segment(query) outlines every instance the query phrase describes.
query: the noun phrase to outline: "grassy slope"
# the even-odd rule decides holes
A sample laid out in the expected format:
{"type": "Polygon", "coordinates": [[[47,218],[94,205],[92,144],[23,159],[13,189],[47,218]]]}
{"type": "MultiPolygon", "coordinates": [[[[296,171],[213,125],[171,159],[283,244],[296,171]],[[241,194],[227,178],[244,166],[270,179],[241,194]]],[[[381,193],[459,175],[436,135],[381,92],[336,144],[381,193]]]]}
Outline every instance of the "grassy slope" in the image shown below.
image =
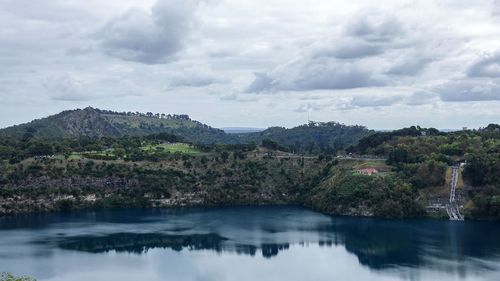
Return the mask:
{"type": "Polygon", "coordinates": [[[153,154],[174,153],[188,154],[192,155],[196,155],[201,153],[201,151],[200,151],[194,147],[188,144],[182,143],[175,143],[171,144],[157,144],[159,145],[148,144],[140,148],[145,151],[153,154]]]}

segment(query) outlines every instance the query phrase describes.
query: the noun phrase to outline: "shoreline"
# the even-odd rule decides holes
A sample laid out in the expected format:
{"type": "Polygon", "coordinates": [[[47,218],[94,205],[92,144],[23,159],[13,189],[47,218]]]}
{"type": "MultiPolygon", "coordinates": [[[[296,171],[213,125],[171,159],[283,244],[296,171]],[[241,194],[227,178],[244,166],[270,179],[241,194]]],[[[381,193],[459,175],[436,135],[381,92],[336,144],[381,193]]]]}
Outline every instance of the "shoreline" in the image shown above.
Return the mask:
{"type": "MultiPolygon", "coordinates": [[[[90,212],[116,212],[133,210],[134,211],[160,211],[181,210],[185,210],[189,209],[193,210],[198,209],[203,210],[203,209],[242,208],[267,207],[287,207],[304,209],[324,215],[333,218],[348,218],[373,219],[394,221],[405,220],[435,220],[437,221],[448,220],[448,217],[439,217],[428,214],[423,216],[419,216],[396,218],[391,218],[376,216],[353,215],[331,214],[322,211],[316,208],[302,204],[292,203],[271,203],[267,204],[202,204],[180,205],[175,205],[159,207],[134,207],[128,206],[108,208],[98,207],[88,207],[65,211],[58,210],[41,212],[25,212],[0,214],[0,220],[6,218],[14,218],[35,216],[58,215],[72,215],[90,212]]],[[[468,218],[467,221],[497,221],[493,219],[474,219],[468,218]]]]}

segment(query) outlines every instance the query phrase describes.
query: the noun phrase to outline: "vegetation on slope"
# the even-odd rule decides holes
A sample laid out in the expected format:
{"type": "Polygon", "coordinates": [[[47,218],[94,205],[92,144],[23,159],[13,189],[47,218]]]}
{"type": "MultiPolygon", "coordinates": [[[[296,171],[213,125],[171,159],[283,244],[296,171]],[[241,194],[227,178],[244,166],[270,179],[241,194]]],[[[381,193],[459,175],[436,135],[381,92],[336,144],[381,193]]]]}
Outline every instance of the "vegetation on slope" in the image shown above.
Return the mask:
{"type": "Polygon", "coordinates": [[[242,134],[237,135],[242,142],[250,143],[248,142],[260,143],[265,140],[270,140],[275,142],[290,151],[297,153],[334,155],[339,151],[351,145],[357,144],[360,139],[374,133],[362,126],[349,126],[334,122],[310,122],[307,124],[288,129],[281,127],[273,127],[261,132],[242,134]]]}
{"type": "Polygon", "coordinates": [[[0,177],[0,196],[5,199],[0,201],[0,212],[48,211],[87,207],[103,207],[132,206],[139,207],[188,205],[263,204],[297,203],[311,181],[327,160],[311,159],[278,159],[258,156],[256,152],[239,149],[219,151],[214,150],[208,154],[198,155],[176,153],[158,156],[154,160],[138,161],[80,159],[82,160],[48,159],[27,159],[15,164],[3,164],[0,177]]]}
{"type": "Polygon", "coordinates": [[[415,188],[420,189],[442,186],[445,182],[445,174],[448,166],[459,163],[465,163],[463,171],[463,179],[465,184],[464,199],[465,210],[470,217],[481,218],[491,218],[500,219],[500,125],[490,124],[485,128],[478,130],[466,130],[447,133],[439,132],[434,129],[426,129],[418,127],[413,127],[392,132],[378,133],[362,139],[357,146],[351,147],[348,151],[356,153],[365,153],[387,157],[387,163],[394,166],[400,178],[409,183],[415,188]]]}
{"type": "Polygon", "coordinates": [[[71,139],[78,138],[118,138],[126,136],[143,136],[161,133],[169,133],[180,137],[187,142],[199,144],[258,144],[267,139],[280,144],[283,149],[304,154],[314,154],[321,153],[331,155],[348,146],[357,144],[359,139],[373,133],[362,126],[349,126],[334,122],[321,123],[315,122],[289,129],[274,127],[261,132],[236,134],[227,134],[223,131],[190,119],[188,115],[178,115],[131,112],[116,112],[88,107],[84,109],[64,111],[58,114],[20,125],[14,126],[0,130],[0,142],[15,142],[31,140],[40,140],[44,141],[65,138],[71,139]]]}
{"type": "Polygon", "coordinates": [[[30,122],[25,124],[14,126],[0,130],[0,137],[9,138],[16,140],[23,140],[32,138],[39,139],[77,138],[82,137],[109,137],[113,138],[127,136],[143,136],[156,133],[171,133],[182,137],[192,142],[211,143],[222,142],[226,142],[227,135],[221,130],[210,127],[197,121],[192,120],[186,115],[173,115],[132,112],[116,112],[88,107],[81,109],[64,111],[58,114],[30,122]]]}
{"type": "Polygon", "coordinates": [[[271,128],[263,132],[229,136],[183,116],[175,116],[133,113],[117,113],[93,109],[62,113],[58,116],[35,121],[28,125],[5,129],[0,132],[0,213],[65,210],[92,207],[160,207],[186,205],[263,204],[302,204],[334,215],[363,215],[387,217],[411,217],[425,214],[424,207],[434,201],[442,205],[447,202],[450,165],[465,162],[457,198],[465,207],[467,217],[500,219],[500,126],[492,124],[483,129],[444,133],[437,130],[414,127],[388,132],[372,132],[360,126],[347,126],[336,123],[312,123],[291,129],[271,128]],[[371,176],[361,175],[355,171],[365,168],[379,169],[379,173],[371,176]],[[146,134],[163,121],[170,125],[154,134],[146,134]],[[74,123],[82,118],[84,125],[74,123]],[[334,158],[337,153],[343,156],[334,158]]]}

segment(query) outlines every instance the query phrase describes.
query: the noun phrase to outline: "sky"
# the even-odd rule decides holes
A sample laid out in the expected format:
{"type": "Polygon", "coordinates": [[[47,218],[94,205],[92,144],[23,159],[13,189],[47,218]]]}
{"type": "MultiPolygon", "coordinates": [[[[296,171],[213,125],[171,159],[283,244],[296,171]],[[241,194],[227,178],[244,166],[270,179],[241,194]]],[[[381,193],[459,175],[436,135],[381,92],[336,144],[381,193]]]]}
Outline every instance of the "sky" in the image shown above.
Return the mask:
{"type": "Polygon", "coordinates": [[[215,127],[260,127],[277,126],[292,127],[309,121],[335,121],[351,125],[358,124],[374,129],[391,129],[417,125],[447,129],[484,127],[490,123],[500,123],[500,1],[492,0],[387,0],[381,1],[365,0],[119,0],[1,0],[0,8],[0,128],[26,122],[65,110],[90,106],[109,110],[188,114],[192,118],[215,127]]]}

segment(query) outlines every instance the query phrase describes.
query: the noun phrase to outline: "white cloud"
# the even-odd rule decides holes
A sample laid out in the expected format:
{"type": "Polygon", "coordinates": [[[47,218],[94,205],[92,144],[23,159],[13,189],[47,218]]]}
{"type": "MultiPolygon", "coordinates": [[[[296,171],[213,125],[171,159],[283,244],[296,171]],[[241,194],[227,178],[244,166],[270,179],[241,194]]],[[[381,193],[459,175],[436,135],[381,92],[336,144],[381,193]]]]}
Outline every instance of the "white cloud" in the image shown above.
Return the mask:
{"type": "Polygon", "coordinates": [[[50,77],[46,79],[43,85],[49,97],[56,100],[71,101],[76,101],[89,100],[92,98],[91,93],[87,91],[84,85],[83,81],[74,78],[68,75],[57,77],[50,77]]]}
{"type": "Polygon", "coordinates": [[[438,95],[437,94],[432,92],[420,90],[413,93],[405,99],[405,103],[412,106],[419,105],[431,104],[437,100],[438,99],[438,95]]]}
{"type": "Polygon", "coordinates": [[[491,101],[500,100],[500,80],[497,79],[492,81],[484,80],[469,80],[451,81],[447,83],[436,88],[435,90],[443,101],[454,102],[481,101],[491,101]]]}
{"type": "Polygon", "coordinates": [[[172,76],[167,78],[168,80],[168,85],[171,87],[204,87],[209,86],[213,84],[224,83],[228,83],[231,81],[219,76],[213,72],[210,68],[200,68],[191,67],[178,70],[172,76]]]}

